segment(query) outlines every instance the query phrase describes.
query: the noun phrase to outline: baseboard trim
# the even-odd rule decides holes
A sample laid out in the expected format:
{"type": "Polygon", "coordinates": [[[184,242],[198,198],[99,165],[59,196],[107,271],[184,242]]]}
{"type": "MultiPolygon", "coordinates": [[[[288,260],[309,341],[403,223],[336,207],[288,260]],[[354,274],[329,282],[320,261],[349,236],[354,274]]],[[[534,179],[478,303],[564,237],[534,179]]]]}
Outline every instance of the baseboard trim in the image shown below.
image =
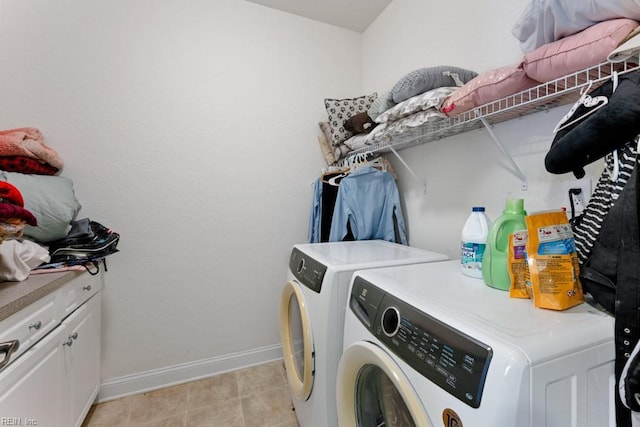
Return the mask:
{"type": "Polygon", "coordinates": [[[101,402],[179,384],[204,378],[218,374],[277,360],[283,358],[281,344],[253,349],[248,351],[235,353],[203,360],[196,361],[107,380],[102,382],[96,401],[101,402]]]}

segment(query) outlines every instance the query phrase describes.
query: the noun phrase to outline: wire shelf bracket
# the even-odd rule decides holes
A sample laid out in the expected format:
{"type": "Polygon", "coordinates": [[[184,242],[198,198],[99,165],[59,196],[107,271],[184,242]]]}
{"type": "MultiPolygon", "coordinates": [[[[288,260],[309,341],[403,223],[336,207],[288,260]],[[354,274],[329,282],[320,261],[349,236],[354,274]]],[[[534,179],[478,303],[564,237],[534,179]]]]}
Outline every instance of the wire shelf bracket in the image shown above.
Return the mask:
{"type": "Polygon", "coordinates": [[[510,164],[515,174],[521,181],[521,190],[525,192],[528,188],[528,184],[526,175],[521,169],[507,150],[491,129],[491,125],[486,121],[485,117],[481,114],[480,110],[476,110],[476,114],[493,140],[510,164]]]}
{"type": "Polygon", "coordinates": [[[417,182],[419,183],[423,190],[423,194],[426,195],[427,193],[427,187],[426,182],[423,182],[406,162],[400,155],[394,147],[390,145],[389,147],[388,147],[391,151],[408,171],[417,182]]]}

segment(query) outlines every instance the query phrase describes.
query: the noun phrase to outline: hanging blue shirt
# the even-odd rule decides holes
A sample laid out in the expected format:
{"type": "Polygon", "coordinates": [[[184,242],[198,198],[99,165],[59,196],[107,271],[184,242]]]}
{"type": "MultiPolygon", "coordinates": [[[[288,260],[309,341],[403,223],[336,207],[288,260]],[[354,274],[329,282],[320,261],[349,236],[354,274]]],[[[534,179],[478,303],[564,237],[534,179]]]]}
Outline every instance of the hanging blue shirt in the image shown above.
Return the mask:
{"type": "Polygon", "coordinates": [[[333,215],[329,241],[342,241],[347,234],[347,224],[349,224],[355,240],[384,240],[398,243],[407,244],[406,229],[400,203],[399,194],[395,181],[390,174],[369,166],[357,169],[341,180],[333,215]]]}
{"type": "Polygon", "coordinates": [[[314,186],[308,225],[308,243],[316,243],[320,242],[321,218],[322,183],[320,178],[314,182],[314,186]]]}

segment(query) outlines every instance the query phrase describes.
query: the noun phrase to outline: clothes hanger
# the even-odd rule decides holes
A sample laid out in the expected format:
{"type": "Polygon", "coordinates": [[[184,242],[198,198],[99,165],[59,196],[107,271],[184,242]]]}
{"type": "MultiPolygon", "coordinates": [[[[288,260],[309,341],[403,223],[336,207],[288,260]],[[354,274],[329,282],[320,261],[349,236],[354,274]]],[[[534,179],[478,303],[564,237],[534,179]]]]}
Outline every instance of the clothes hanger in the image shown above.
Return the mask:
{"type": "Polygon", "coordinates": [[[320,178],[323,183],[327,183],[333,185],[337,185],[333,178],[342,177],[349,173],[350,169],[348,166],[329,166],[328,168],[324,168],[321,174],[320,178]]]}
{"type": "Polygon", "coordinates": [[[343,180],[341,179],[349,175],[347,174],[349,173],[342,173],[340,174],[332,177],[326,182],[330,185],[335,186],[339,186],[339,181],[337,180],[343,180]]]}
{"type": "Polygon", "coordinates": [[[354,162],[352,168],[352,170],[360,169],[366,167],[375,167],[378,169],[387,168],[382,161],[382,157],[378,157],[371,159],[371,153],[359,153],[354,156],[354,162]]]}
{"type": "Polygon", "coordinates": [[[323,183],[329,184],[332,185],[337,186],[339,185],[339,181],[337,180],[340,180],[348,175],[350,171],[348,169],[344,169],[342,172],[338,171],[324,174],[321,179],[323,183]]]}
{"type": "Polygon", "coordinates": [[[368,162],[368,165],[385,172],[387,171],[387,163],[386,163],[384,158],[382,157],[378,157],[368,162]]]}
{"type": "MultiPolygon", "coordinates": [[[[566,128],[582,120],[608,104],[608,98],[605,96],[599,96],[593,97],[588,94],[593,84],[593,80],[590,80],[587,86],[581,90],[581,96],[574,104],[566,115],[558,122],[553,131],[554,134],[561,130],[566,128]],[[581,116],[569,122],[567,122],[575,112],[581,105],[591,109],[581,116]]],[[[618,85],[618,73],[614,71],[611,77],[613,82],[613,88],[612,93],[615,92],[618,85]]]]}
{"type": "Polygon", "coordinates": [[[321,175],[329,174],[337,172],[341,172],[344,168],[345,170],[345,166],[331,165],[321,169],[321,175]]]}

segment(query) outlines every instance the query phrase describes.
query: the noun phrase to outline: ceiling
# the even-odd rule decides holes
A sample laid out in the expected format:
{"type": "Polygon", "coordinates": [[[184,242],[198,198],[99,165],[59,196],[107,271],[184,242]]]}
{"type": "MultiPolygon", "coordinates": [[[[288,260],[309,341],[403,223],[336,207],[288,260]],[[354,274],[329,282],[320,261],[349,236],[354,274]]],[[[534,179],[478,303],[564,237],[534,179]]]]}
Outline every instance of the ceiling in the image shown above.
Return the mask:
{"type": "Polygon", "coordinates": [[[283,11],[340,27],[358,32],[363,32],[393,0],[246,0],[252,2],[283,11]]]}

